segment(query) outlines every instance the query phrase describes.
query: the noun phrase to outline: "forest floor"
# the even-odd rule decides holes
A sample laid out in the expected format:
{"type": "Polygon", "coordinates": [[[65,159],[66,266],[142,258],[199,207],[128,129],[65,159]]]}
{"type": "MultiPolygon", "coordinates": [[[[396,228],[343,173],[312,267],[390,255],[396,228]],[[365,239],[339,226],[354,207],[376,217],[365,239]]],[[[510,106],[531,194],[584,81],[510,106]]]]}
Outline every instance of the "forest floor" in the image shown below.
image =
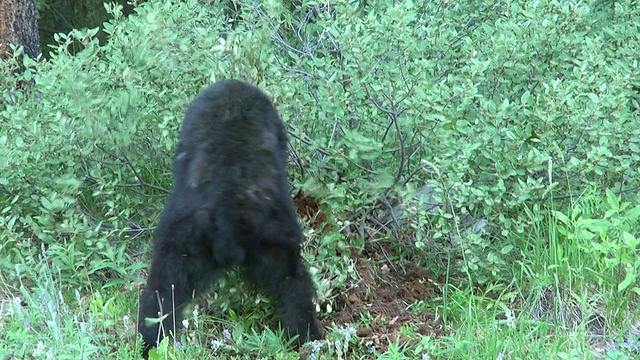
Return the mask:
{"type": "MultiPolygon", "coordinates": [[[[362,251],[353,254],[351,258],[359,278],[344,294],[340,294],[336,300],[334,310],[330,315],[320,319],[325,328],[335,324],[367,323],[356,328],[356,336],[368,347],[374,347],[384,353],[391,342],[411,346],[416,339],[403,336],[398,330],[405,325],[411,326],[420,335],[441,336],[444,332],[444,327],[439,317],[433,311],[426,309],[412,310],[411,305],[421,302],[428,302],[443,295],[441,291],[444,279],[440,279],[426,269],[408,260],[391,260],[400,258],[389,241],[367,241],[362,251]]],[[[308,225],[320,231],[324,227],[327,217],[321,213],[319,202],[304,193],[294,197],[299,216],[316,219],[308,225]]]]}
{"type": "Polygon", "coordinates": [[[389,343],[396,343],[411,345],[414,340],[400,335],[399,330],[403,325],[413,326],[418,334],[438,336],[443,334],[443,325],[440,318],[430,310],[412,311],[409,306],[420,301],[427,301],[435,297],[441,297],[441,288],[438,284],[442,283],[442,279],[438,279],[426,269],[408,261],[398,263],[388,260],[388,255],[392,250],[389,244],[377,242],[364,247],[365,251],[355,259],[356,268],[361,280],[336,302],[337,308],[334,314],[328,317],[327,321],[334,324],[356,323],[360,321],[361,314],[368,314],[370,320],[367,327],[361,325],[357,330],[357,335],[366,345],[373,345],[382,352],[386,351],[389,343]]]}

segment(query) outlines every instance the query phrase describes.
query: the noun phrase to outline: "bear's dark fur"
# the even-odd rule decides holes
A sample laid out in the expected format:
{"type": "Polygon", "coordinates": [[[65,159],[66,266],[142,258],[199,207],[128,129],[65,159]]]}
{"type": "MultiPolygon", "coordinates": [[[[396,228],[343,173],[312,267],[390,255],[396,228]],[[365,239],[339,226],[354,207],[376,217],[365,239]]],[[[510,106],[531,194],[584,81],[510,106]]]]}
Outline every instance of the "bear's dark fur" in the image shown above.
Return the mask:
{"type": "Polygon", "coordinates": [[[186,113],[173,166],[175,183],[156,231],[152,264],[146,287],[140,299],[139,330],[144,340],[144,355],[164,337],[175,334],[174,323],[180,327],[183,318],[182,310],[192,297],[206,292],[220,270],[241,265],[250,279],[261,286],[277,299],[279,315],[288,336],[299,336],[299,343],[321,338],[322,332],[316,321],[313,302],[314,286],[300,254],[302,236],[287,182],[287,135],[282,121],[267,96],[254,86],[235,80],[223,80],[205,89],[192,103],[186,113]],[[145,320],[163,317],[164,321],[154,323],[145,320]]]}

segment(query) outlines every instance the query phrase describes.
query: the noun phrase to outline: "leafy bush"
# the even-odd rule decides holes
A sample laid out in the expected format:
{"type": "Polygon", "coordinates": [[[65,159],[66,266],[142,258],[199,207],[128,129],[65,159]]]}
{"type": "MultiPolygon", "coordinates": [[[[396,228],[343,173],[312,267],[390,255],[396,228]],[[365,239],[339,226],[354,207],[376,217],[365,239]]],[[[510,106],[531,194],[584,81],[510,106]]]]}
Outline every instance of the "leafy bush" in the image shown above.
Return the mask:
{"type": "Polygon", "coordinates": [[[241,6],[236,17],[244,21],[228,23],[216,6],[190,1],[182,3],[154,2],[139,7],[136,15],[123,19],[120,7],[108,8],[115,18],[104,27],[111,40],[101,47],[95,39],[96,30],[56,35],[59,45],[51,60],[24,74],[37,80],[31,96],[8,106],[3,115],[8,118],[3,167],[17,170],[1,180],[8,198],[13,226],[48,244],[81,233],[90,238],[107,230],[141,232],[156,223],[161,198],[170,186],[169,161],[183,109],[200,87],[214,79],[237,76],[263,85],[276,102],[297,139],[294,144],[306,166],[303,177],[295,175],[296,185],[321,197],[328,212],[359,221],[371,215],[370,208],[382,199],[413,196],[412,189],[427,184],[438,189],[441,217],[429,213],[428,237],[465,240],[457,225],[466,214],[488,221],[492,234],[505,239],[512,231],[522,232],[528,221],[516,210],[523,205],[547,200],[551,195],[568,196],[594,182],[605,188],[623,190],[636,185],[638,160],[633,85],[638,83],[637,63],[625,61],[638,43],[637,29],[627,26],[633,17],[620,2],[613,7],[552,2],[527,5],[475,2],[453,5],[404,2],[389,7],[383,0],[360,7],[348,3],[322,7],[306,2],[293,9],[275,1],[241,6]],[[66,50],[75,39],[81,41],[86,49],[72,57],[66,50]],[[436,16],[437,12],[446,9],[448,16],[436,16]]]}
{"type": "Polygon", "coordinates": [[[467,240],[477,239],[481,245],[469,254],[468,260],[486,267],[472,270],[495,275],[514,245],[505,239],[526,229],[529,220],[521,210],[532,204],[570,198],[595,182],[600,187],[623,191],[637,186],[638,153],[637,98],[634,88],[640,80],[634,49],[638,46],[638,23],[633,21],[638,12],[628,1],[605,6],[598,3],[545,2],[526,4],[495,2],[434,3],[404,2],[392,5],[379,0],[359,9],[347,4],[315,8],[315,21],[281,26],[275,37],[283,55],[303,79],[308,91],[295,94],[295,99],[313,120],[291,120],[329,154],[321,158],[333,172],[315,170],[319,176],[309,177],[303,187],[315,189],[320,178],[332,210],[370,214],[369,208],[385,194],[410,199],[417,195],[415,189],[425,184],[435,188],[441,204],[439,217],[428,211],[419,211],[411,223],[430,216],[429,225],[411,231],[415,238],[454,239],[453,248],[468,249],[467,240]],[[468,216],[488,222],[491,236],[470,235],[460,229],[468,216]]]}
{"type": "Polygon", "coordinates": [[[146,244],[161,210],[166,190],[171,186],[170,163],[184,108],[203,86],[221,78],[240,78],[257,84],[271,96],[290,129],[296,165],[291,167],[294,187],[319,198],[328,226],[309,231],[308,257],[319,281],[322,302],[354,275],[349,256],[363,247],[364,236],[390,239],[403,255],[427,264],[454,260],[452,268],[463,270],[472,282],[499,282],[512,276],[510,265],[532,254],[522,238],[541,220],[529,210],[556,207],[552,215],[563,241],[580,240],[581,251],[597,253],[603,261],[592,268],[616,275],[621,292],[631,290],[638,270],[634,211],[619,207],[611,213],[583,216],[563,210],[587,188],[594,189],[597,197],[609,188],[608,203],[618,194],[621,204],[638,200],[627,195],[638,186],[640,143],[637,50],[640,46],[640,10],[630,1],[538,1],[521,3],[501,1],[375,1],[357,2],[278,1],[246,2],[231,10],[226,1],[147,1],[126,19],[119,6],[105,5],[114,18],[103,26],[110,40],[100,46],[95,29],[56,35],[57,45],[48,61],[38,63],[25,59],[25,72],[2,81],[0,116],[0,266],[7,293],[17,294],[21,285],[14,264],[34,265],[42,258],[56,273],[62,292],[93,290],[95,279],[105,291],[133,293],[138,270],[139,244],[146,244]],[[604,218],[598,237],[582,238],[582,219],[604,218]],[[78,40],[85,49],[72,55],[69,49],[78,40]],[[388,220],[399,208],[403,219],[388,220]],[[430,189],[427,204],[421,189],[430,189]]]}

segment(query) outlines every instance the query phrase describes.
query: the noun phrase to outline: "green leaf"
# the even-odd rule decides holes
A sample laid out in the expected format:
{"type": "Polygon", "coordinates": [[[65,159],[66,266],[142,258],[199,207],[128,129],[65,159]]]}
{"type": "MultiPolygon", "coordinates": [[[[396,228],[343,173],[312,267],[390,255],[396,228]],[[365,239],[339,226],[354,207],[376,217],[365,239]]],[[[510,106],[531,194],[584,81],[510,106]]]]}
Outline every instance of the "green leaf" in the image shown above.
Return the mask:
{"type": "Polygon", "coordinates": [[[507,254],[510,253],[513,249],[513,245],[508,245],[504,247],[499,251],[503,254],[507,254]]]}
{"type": "Polygon", "coordinates": [[[622,237],[623,243],[632,249],[635,250],[637,246],[640,242],[636,237],[629,233],[625,231],[623,232],[622,233],[622,237]]]}
{"type": "Polygon", "coordinates": [[[618,292],[623,292],[626,288],[635,283],[637,276],[634,270],[630,269],[627,269],[626,276],[624,280],[618,285],[618,292]]]}

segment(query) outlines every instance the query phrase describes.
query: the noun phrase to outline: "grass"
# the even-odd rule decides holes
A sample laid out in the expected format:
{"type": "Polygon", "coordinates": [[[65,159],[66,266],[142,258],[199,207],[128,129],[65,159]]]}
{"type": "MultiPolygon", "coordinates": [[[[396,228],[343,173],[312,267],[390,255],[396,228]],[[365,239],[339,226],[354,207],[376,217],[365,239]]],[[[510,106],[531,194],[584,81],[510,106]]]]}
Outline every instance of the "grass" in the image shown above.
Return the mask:
{"type": "MultiPolygon", "coordinates": [[[[598,228],[605,237],[597,244],[607,244],[621,252],[616,237],[624,238],[624,227],[635,223],[632,212],[613,197],[602,199],[592,194],[584,196],[565,211],[571,216],[562,216],[560,210],[546,211],[536,208],[524,210],[533,221],[530,230],[514,240],[523,253],[519,261],[510,264],[511,282],[499,281],[479,287],[468,284],[447,284],[442,298],[426,299],[420,304],[408,304],[413,310],[431,307],[444,319],[445,330],[443,336],[421,335],[410,324],[400,328],[401,337],[381,339],[387,343],[382,347],[367,342],[356,334],[356,328],[368,325],[368,314],[360,314],[361,323],[343,324],[332,323],[325,341],[308,344],[301,352],[311,359],[537,359],[549,358],[570,359],[632,359],[640,356],[636,283],[620,292],[615,270],[620,266],[585,242],[579,243],[580,237],[588,238],[582,230],[598,228]]],[[[105,282],[87,276],[85,284],[72,286],[63,282],[62,270],[49,258],[41,256],[14,268],[14,274],[3,273],[0,278],[1,299],[0,308],[0,354],[2,359],[137,358],[139,343],[135,330],[137,284],[140,279],[134,274],[118,286],[104,287],[105,282]]],[[[232,275],[207,301],[223,310],[206,313],[196,307],[186,324],[187,328],[172,347],[167,340],[151,357],[155,359],[204,358],[214,356],[221,359],[299,359],[299,353],[289,348],[279,333],[266,326],[274,323],[267,304],[254,302],[255,296],[241,287],[229,287],[235,281],[232,275]],[[226,292],[241,303],[232,307],[222,300],[226,292]]],[[[325,324],[332,315],[325,312],[325,324]]]]}

